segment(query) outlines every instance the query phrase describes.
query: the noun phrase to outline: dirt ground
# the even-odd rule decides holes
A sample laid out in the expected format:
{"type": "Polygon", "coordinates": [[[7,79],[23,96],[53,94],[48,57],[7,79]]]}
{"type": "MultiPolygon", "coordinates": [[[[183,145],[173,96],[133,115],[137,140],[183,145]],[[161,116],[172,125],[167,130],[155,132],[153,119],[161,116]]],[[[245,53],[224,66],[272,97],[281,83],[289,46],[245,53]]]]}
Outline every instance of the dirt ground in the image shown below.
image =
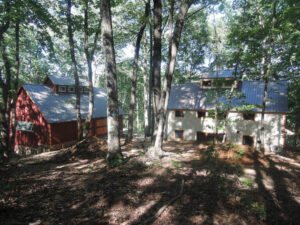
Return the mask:
{"type": "Polygon", "coordinates": [[[121,146],[126,161],[123,165],[113,168],[108,167],[105,162],[106,146],[105,140],[97,138],[91,138],[88,142],[75,147],[14,160],[9,166],[0,167],[0,224],[29,224],[34,225],[43,224],[123,224],[179,224],[300,224],[300,164],[298,160],[270,155],[264,156],[252,150],[232,145],[221,145],[213,147],[190,142],[168,142],[163,145],[168,155],[160,160],[151,161],[145,157],[145,150],[149,143],[145,143],[142,139],[135,139],[133,143],[121,146]]]}

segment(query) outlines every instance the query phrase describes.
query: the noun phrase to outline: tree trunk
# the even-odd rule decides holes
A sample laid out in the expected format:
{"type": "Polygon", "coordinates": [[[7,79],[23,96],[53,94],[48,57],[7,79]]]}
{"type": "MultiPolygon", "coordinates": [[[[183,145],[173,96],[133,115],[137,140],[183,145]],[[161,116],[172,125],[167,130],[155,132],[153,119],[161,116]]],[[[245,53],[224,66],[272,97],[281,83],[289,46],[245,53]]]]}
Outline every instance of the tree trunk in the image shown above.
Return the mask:
{"type": "Polygon", "coordinates": [[[15,40],[16,44],[15,51],[15,70],[14,89],[14,93],[12,106],[11,130],[12,135],[11,136],[11,146],[12,150],[14,150],[15,142],[16,124],[16,108],[17,92],[19,84],[19,76],[20,66],[19,47],[19,31],[20,25],[18,20],[16,21],[15,32],[15,40]]]}
{"type": "Polygon", "coordinates": [[[176,22],[172,38],[172,43],[170,46],[168,57],[168,61],[167,68],[164,81],[163,92],[160,100],[162,107],[160,111],[159,118],[159,123],[155,140],[154,147],[149,148],[148,155],[152,157],[159,157],[163,154],[162,147],[164,127],[166,118],[168,104],[171,86],[173,76],[175,67],[176,57],[181,36],[182,28],[183,30],[185,16],[189,9],[193,1],[182,1],[179,12],[176,22]]]}
{"type": "Polygon", "coordinates": [[[275,0],[273,3],[273,11],[272,22],[271,35],[270,33],[271,38],[269,47],[268,60],[267,73],[264,77],[265,84],[264,87],[264,91],[262,108],[261,119],[261,141],[260,150],[261,152],[265,152],[265,125],[264,123],[266,106],[267,98],[267,91],[270,78],[271,70],[271,66],[272,62],[271,62],[273,50],[274,40],[275,39],[274,34],[274,30],[276,22],[276,9],[277,1],[275,0]]]}
{"type": "Polygon", "coordinates": [[[67,0],[68,7],[67,12],[67,17],[68,33],[68,37],[69,41],[70,51],[72,62],[74,76],[75,82],[76,105],[77,121],[78,137],[80,141],[82,138],[82,126],[81,121],[80,102],[80,97],[79,82],[79,78],[77,68],[77,62],[75,56],[74,44],[72,27],[71,10],[72,5],[71,0],[67,0]]]}
{"type": "Polygon", "coordinates": [[[151,11],[150,9],[149,20],[149,38],[150,44],[149,42],[150,48],[150,58],[149,62],[150,66],[149,77],[149,95],[148,97],[149,101],[148,108],[148,112],[149,128],[151,136],[151,140],[153,139],[154,127],[154,116],[152,104],[153,93],[154,79],[153,59],[153,37],[152,20],[152,16],[151,11]]]}
{"type": "Polygon", "coordinates": [[[102,31],[103,45],[105,57],[105,62],[107,77],[107,117],[108,139],[108,150],[106,158],[108,162],[118,160],[122,160],[122,155],[120,147],[119,130],[119,119],[118,104],[117,81],[116,66],[114,45],[112,25],[111,18],[111,13],[110,0],[101,0],[100,3],[101,15],[102,19],[101,24],[102,31]]]}
{"type": "Polygon", "coordinates": [[[139,56],[140,46],[144,31],[146,27],[147,21],[148,15],[149,17],[150,5],[150,0],[147,0],[145,7],[144,20],[142,24],[138,33],[136,43],[134,60],[133,65],[133,72],[131,80],[132,85],[131,86],[130,106],[129,109],[128,127],[128,131],[127,142],[131,142],[133,133],[133,119],[135,106],[136,100],[136,88],[137,80],[138,64],[139,56]]]}
{"type": "Polygon", "coordinates": [[[88,136],[91,122],[93,114],[94,104],[94,98],[93,79],[93,72],[92,63],[94,58],[94,54],[100,31],[101,27],[101,22],[100,20],[99,25],[94,38],[94,44],[91,51],[89,49],[89,42],[88,25],[89,27],[88,18],[88,8],[89,10],[88,0],[85,0],[85,5],[84,16],[85,14],[84,21],[84,40],[85,38],[84,49],[86,58],[88,66],[88,73],[89,93],[89,105],[87,119],[86,117],[83,133],[83,137],[85,138],[88,136]]]}
{"type": "Polygon", "coordinates": [[[156,134],[156,130],[158,125],[159,119],[160,106],[161,88],[161,53],[162,45],[161,41],[162,31],[162,7],[161,0],[153,0],[154,4],[154,37],[153,58],[153,75],[154,81],[153,90],[153,94],[154,122],[154,137],[156,134]]]}
{"type": "Polygon", "coordinates": [[[150,110],[149,105],[149,81],[147,73],[147,60],[146,43],[147,45],[146,36],[144,39],[144,60],[142,68],[143,75],[144,91],[144,134],[145,138],[149,136],[150,136],[150,123],[151,121],[149,119],[150,115],[149,110],[150,110]]]}

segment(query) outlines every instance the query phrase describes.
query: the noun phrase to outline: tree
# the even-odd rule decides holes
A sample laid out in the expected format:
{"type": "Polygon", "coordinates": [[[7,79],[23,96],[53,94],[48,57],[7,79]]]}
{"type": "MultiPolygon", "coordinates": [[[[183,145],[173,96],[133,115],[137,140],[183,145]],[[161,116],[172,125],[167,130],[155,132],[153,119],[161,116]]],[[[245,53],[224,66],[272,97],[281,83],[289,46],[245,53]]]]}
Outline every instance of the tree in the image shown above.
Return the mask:
{"type": "Polygon", "coordinates": [[[157,132],[155,139],[154,147],[149,148],[148,154],[153,157],[159,157],[163,154],[162,149],[163,136],[166,117],[169,97],[171,87],[172,79],[174,72],[177,52],[184,23],[185,17],[193,1],[182,1],[180,7],[174,30],[172,37],[172,42],[169,46],[169,51],[167,67],[164,80],[163,91],[160,101],[160,105],[162,106],[160,110],[159,117],[159,122],[157,132]]]}
{"type": "Polygon", "coordinates": [[[142,19],[143,19],[141,26],[137,35],[137,37],[135,49],[135,53],[133,65],[133,72],[131,80],[132,80],[131,90],[130,101],[129,115],[128,124],[128,135],[127,140],[129,143],[132,139],[133,129],[133,114],[135,106],[136,100],[136,86],[137,80],[138,64],[140,47],[143,34],[147,24],[150,8],[150,0],[146,0],[148,1],[145,4],[145,11],[144,15],[142,19]]]}
{"type": "Polygon", "coordinates": [[[111,18],[111,11],[110,0],[104,0],[100,2],[101,18],[102,16],[101,24],[103,44],[103,47],[105,55],[105,63],[107,78],[107,118],[108,140],[108,150],[106,158],[108,162],[122,159],[122,155],[120,147],[119,130],[119,118],[118,101],[117,82],[116,69],[115,52],[114,45],[113,32],[111,18]]]}
{"type": "Polygon", "coordinates": [[[68,31],[68,35],[70,50],[70,55],[71,55],[73,71],[75,83],[75,89],[76,101],[75,105],[77,117],[77,124],[78,134],[79,140],[82,139],[82,125],[81,121],[80,102],[80,92],[79,85],[80,87],[79,80],[79,79],[77,67],[77,62],[75,56],[75,50],[73,36],[72,24],[71,11],[72,5],[71,0],[67,0],[68,7],[67,10],[67,19],[68,31]]]}
{"type": "Polygon", "coordinates": [[[92,118],[93,111],[94,105],[94,100],[93,79],[93,73],[92,64],[96,47],[96,45],[98,41],[99,33],[100,33],[101,21],[100,21],[94,37],[94,40],[93,45],[91,51],[89,48],[89,4],[88,0],[85,0],[84,3],[85,7],[84,8],[84,50],[88,66],[88,72],[89,92],[89,106],[88,113],[87,117],[85,121],[85,125],[83,133],[83,136],[86,138],[88,135],[92,118]]]}

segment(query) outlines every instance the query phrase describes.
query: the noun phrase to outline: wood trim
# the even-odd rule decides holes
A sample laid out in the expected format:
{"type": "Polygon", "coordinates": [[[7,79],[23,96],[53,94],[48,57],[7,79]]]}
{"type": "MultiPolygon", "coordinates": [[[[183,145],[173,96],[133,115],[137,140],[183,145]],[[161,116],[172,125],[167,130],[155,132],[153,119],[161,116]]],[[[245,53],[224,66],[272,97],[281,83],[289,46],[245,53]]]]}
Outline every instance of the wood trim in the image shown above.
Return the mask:
{"type": "Polygon", "coordinates": [[[174,139],[177,140],[184,140],[184,130],[174,130],[174,139]],[[182,138],[176,138],[176,132],[182,132],[182,138]]]}

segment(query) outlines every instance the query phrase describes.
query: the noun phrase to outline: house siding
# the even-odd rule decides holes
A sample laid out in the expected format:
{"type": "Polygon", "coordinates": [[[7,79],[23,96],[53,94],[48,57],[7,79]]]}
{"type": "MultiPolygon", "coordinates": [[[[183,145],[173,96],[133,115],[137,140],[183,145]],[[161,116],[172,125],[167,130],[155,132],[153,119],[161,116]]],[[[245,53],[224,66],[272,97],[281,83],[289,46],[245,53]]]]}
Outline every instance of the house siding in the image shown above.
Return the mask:
{"type": "MultiPolygon", "coordinates": [[[[215,120],[212,118],[197,118],[197,111],[184,111],[184,117],[175,117],[175,111],[169,109],[167,119],[166,133],[168,139],[174,139],[175,130],[184,130],[184,140],[196,140],[198,131],[209,133],[215,133],[215,120]]],[[[243,135],[248,135],[254,137],[254,146],[259,148],[261,116],[261,113],[255,113],[255,121],[247,121],[243,120],[242,113],[234,112],[229,112],[228,118],[230,122],[228,124],[223,130],[219,130],[218,133],[227,133],[227,141],[233,143],[242,144],[242,139],[243,135]]],[[[265,146],[264,146],[267,151],[274,152],[282,150],[284,143],[285,119],[285,114],[266,113],[265,116],[265,146]]],[[[221,125],[222,121],[217,121],[217,125],[221,125]]]]}
{"type": "Polygon", "coordinates": [[[32,132],[28,131],[24,131],[16,130],[15,140],[16,148],[19,146],[23,146],[36,148],[40,145],[49,145],[49,134],[47,121],[45,119],[34,102],[31,99],[25,90],[21,88],[18,95],[16,105],[16,121],[22,121],[31,122],[34,124],[32,132]]]}

